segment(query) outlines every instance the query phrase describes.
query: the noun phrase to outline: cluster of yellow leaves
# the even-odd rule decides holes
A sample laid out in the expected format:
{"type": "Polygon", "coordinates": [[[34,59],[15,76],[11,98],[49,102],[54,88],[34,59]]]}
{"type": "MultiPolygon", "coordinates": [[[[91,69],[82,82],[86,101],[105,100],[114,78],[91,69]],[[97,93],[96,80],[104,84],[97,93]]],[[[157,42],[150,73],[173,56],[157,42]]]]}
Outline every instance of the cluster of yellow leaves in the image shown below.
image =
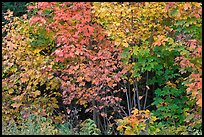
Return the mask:
{"type": "Polygon", "coordinates": [[[141,132],[148,132],[147,126],[148,126],[154,123],[157,119],[156,117],[152,115],[152,113],[148,110],[141,110],[135,109],[133,110],[131,115],[123,118],[124,119],[119,119],[117,122],[119,123],[119,127],[118,125],[117,130],[126,135],[136,135],[134,134],[138,135],[143,133],[141,132]]]}
{"type": "Polygon", "coordinates": [[[51,56],[44,56],[40,54],[41,49],[33,49],[30,43],[31,42],[30,37],[30,30],[29,25],[27,19],[21,19],[15,16],[9,23],[3,26],[2,30],[8,34],[3,38],[2,47],[2,52],[3,60],[2,58],[3,74],[5,75],[2,79],[2,98],[3,96],[2,104],[3,102],[2,112],[4,120],[10,120],[10,117],[18,117],[17,113],[18,114],[27,107],[33,106],[32,112],[37,112],[41,108],[45,110],[44,115],[48,115],[48,113],[52,113],[53,109],[58,108],[57,101],[55,97],[54,101],[52,100],[53,96],[60,96],[59,92],[57,95],[53,93],[53,89],[59,89],[59,80],[53,76],[53,72],[49,71],[52,67],[53,63],[51,61],[51,56]],[[39,88],[39,84],[41,85],[46,84],[46,89],[51,91],[47,95],[42,93],[39,88]]]}
{"type": "MultiPolygon", "coordinates": [[[[139,40],[142,40],[144,46],[151,48],[152,45],[164,45],[168,40],[166,35],[174,31],[173,28],[169,28],[169,24],[175,24],[176,21],[181,20],[186,20],[193,17],[200,17],[202,13],[202,9],[200,7],[202,3],[192,2],[182,2],[178,3],[172,2],[173,3],[161,2],[121,2],[123,3],[115,2],[109,3],[103,2],[105,3],[99,3],[95,2],[93,5],[93,15],[94,15],[93,19],[104,27],[108,36],[114,40],[117,46],[128,47],[130,43],[138,47],[139,43],[139,40]]],[[[192,25],[198,22],[191,20],[192,25]]],[[[131,51],[131,46],[130,49],[131,51]]]]}
{"type": "MultiPolygon", "coordinates": [[[[103,26],[109,38],[114,41],[116,46],[124,48],[128,47],[130,56],[135,54],[137,57],[137,52],[144,48],[153,55],[152,50],[155,46],[165,45],[168,40],[166,35],[167,31],[167,26],[163,23],[169,21],[168,11],[164,9],[168,3],[162,2],[121,2],[123,3],[118,2],[114,2],[108,3],[104,2],[100,3],[96,2],[93,5],[93,20],[103,26]]],[[[130,72],[134,72],[135,70],[131,68],[130,72]]],[[[134,65],[134,61],[128,64],[134,65]]],[[[168,29],[172,32],[172,27],[168,29]]]]}
{"type": "Polygon", "coordinates": [[[106,3],[99,3],[95,2],[93,8],[93,13],[95,16],[95,21],[101,24],[105,27],[107,34],[114,39],[116,45],[126,47],[131,43],[138,44],[139,40],[146,41],[150,40],[150,36],[155,36],[165,34],[164,27],[162,23],[165,18],[168,18],[168,14],[167,10],[165,10],[166,3],[162,2],[124,2],[122,4],[118,2],[106,3]]]}
{"type": "Polygon", "coordinates": [[[130,22],[131,16],[131,8],[129,8],[129,3],[127,2],[122,3],[124,4],[120,4],[117,2],[108,3],[104,2],[102,3],[96,2],[94,2],[93,5],[93,11],[92,11],[94,15],[93,20],[100,24],[102,24],[106,30],[107,35],[111,37],[115,41],[115,45],[120,46],[128,47],[128,42],[132,41],[131,35],[129,35],[131,30],[131,20],[130,22]]]}

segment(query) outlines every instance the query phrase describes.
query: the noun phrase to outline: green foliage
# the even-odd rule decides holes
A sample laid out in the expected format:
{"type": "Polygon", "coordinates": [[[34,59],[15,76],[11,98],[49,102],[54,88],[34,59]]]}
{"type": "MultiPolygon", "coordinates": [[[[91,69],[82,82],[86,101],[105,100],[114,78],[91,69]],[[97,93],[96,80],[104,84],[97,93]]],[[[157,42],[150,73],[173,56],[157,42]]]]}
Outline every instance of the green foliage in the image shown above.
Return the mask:
{"type": "Polygon", "coordinates": [[[52,123],[52,120],[44,117],[42,117],[38,115],[34,115],[32,114],[27,118],[21,120],[23,121],[21,125],[17,125],[14,120],[12,120],[8,123],[7,124],[4,120],[2,123],[3,123],[2,128],[3,126],[2,133],[4,135],[54,135],[58,134],[58,130],[56,128],[52,123]]]}
{"type": "Polygon", "coordinates": [[[8,9],[14,12],[14,16],[18,16],[19,17],[26,13],[27,7],[26,9],[26,5],[29,3],[27,2],[2,2],[2,11],[3,13],[7,11],[8,9]]]}
{"type": "Polygon", "coordinates": [[[59,130],[59,134],[62,135],[71,135],[76,134],[78,133],[73,132],[71,128],[72,125],[69,123],[67,122],[63,124],[55,124],[56,128],[59,130]]]}
{"type": "Polygon", "coordinates": [[[80,133],[78,134],[83,135],[99,135],[101,133],[99,129],[97,127],[94,121],[90,119],[87,119],[80,124],[81,128],[80,129],[80,133]]]}
{"type": "Polygon", "coordinates": [[[184,93],[185,93],[185,88],[182,88],[182,87],[178,89],[171,87],[167,86],[162,89],[163,90],[159,89],[155,90],[155,93],[156,95],[152,104],[152,105],[156,105],[157,109],[154,111],[153,112],[158,118],[159,119],[163,121],[166,125],[173,125],[177,127],[177,126],[185,124],[184,123],[184,119],[186,118],[184,109],[190,107],[184,103],[188,100],[188,99],[184,93]]]}
{"type": "Polygon", "coordinates": [[[101,133],[99,129],[97,127],[94,121],[90,119],[88,119],[84,120],[81,124],[80,122],[80,128],[78,130],[73,128],[71,124],[67,122],[63,124],[57,124],[55,125],[59,131],[59,134],[62,135],[99,135],[101,133]]]}

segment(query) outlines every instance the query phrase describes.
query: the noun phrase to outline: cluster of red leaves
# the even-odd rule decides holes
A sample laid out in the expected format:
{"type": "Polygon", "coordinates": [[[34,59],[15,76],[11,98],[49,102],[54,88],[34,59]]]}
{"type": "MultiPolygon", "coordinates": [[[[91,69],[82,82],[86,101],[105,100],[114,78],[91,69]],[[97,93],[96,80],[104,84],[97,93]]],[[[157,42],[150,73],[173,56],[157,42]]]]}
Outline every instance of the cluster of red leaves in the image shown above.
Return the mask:
{"type": "Polygon", "coordinates": [[[61,4],[54,2],[40,2],[37,6],[29,7],[29,11],[33,8],[38,8],[38,14],[31,18],[30,22],[33,24],[40,20],[47,28],[52,30],[56,32],[55,37],[56,37],[57,47],[56,51],[53,53],[55,57],[54,61],[63,64],[63,69],[58,71],[62,80],[61,87],[63,91],[64,104],[69,104],[75,99],[79,100],[75,103],[82,105],[89,103],[93,100],[97,101],[99,105],[98,107],[101,108],[100,106],[109,106],[112,104],[114,105],[116,101],[122,100],[113,96],[113,99],[109,99],[107,93],[112,94],[113,89],[121,79],[121,77],[125,71],[121,72],[118,70],[122,68],[122,63],[119,56],[121,49],[115,46],[111,41],[107,40],[102,27],[92,21],[91,7],[91,3],[86,3],[82,2],[76,3],[65,2],[61,4]],[[52,21],[40,13],[47,9],[53,10],[52,14],[53,16],[52,21]]]}
{"type": "MultiPolygon", "coordinates": [[[[185,56],[176,57],[175,60],[180,66],[181,67],[180,71],[185,73],[188,68],[191,68],[191,74],[186,78],[188,82],[186,85],[188,88],[186,89],[187,93],[192,93],[191,96],[196,98],[197,102],[196,102],[198,106],[202,107],[202,72],[202,68],[201,63],[199,59],[200,58],[202,57],[202,46],[198,44],[198,40],[194,39],[192,39],[188,40],[187,38],[183,37],[182,41],[187,45],[186,48],[189,52],[190,53],[189,56],[185,56]]],[[[181,34],[177,37],[182,37],[182,34],[181,34]]]]}

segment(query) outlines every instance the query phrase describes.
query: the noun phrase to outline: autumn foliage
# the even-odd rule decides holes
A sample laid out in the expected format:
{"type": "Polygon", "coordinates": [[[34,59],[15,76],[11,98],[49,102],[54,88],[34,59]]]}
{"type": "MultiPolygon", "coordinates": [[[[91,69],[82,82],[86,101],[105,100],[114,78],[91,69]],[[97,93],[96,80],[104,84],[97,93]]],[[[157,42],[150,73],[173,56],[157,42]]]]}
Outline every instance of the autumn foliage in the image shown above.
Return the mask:
{"type": "Polygon", "coordinates": [[[8,121],[13,118],[20,125],[22,121],[21,118],[27,118],[30,114],[34,114],[48,117],[52,119],[55,124],[71,122],[74,128],[78,128],[80,121],[88,118],[93,119],[102,134],[193,134],[194,130],[201,132],[202,94],[202,4],[197,2],[78,2],[31,2],[27,7],[28,14],[23,15],[22,17],[14,17],[11,11],[4,13],[4,18],[9,22],[3,25],[2,30],[5,35],[2,38],[2,109],[3,120],[8,121]]]}

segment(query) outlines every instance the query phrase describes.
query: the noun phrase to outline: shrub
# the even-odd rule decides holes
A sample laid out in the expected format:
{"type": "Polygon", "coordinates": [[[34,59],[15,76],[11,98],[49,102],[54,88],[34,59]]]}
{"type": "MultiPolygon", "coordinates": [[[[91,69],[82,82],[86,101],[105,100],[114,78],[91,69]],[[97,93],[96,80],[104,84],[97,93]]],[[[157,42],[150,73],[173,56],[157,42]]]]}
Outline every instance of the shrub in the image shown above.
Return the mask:
{"type": "Polygon", "coordinates": [[[22,118],[22,124],[17,124],[13,119],[8,123],[7,123],[4,121],[2,121],[2,134],[5,135],[55,135],[59,132],[53,124],[52,126],[53,121],[52,120],[38,115],[33,115],[33,114],[26,118],[27,119],[22,118]]]}
{"type": "Polygon", "coordinates": [[[99,135],[100,133],[100,131],[97,127],[94,121],[90,119],[87,119],[80,124],[81,125],[80,132],[79,134],[82,135],[99,135]]]}

